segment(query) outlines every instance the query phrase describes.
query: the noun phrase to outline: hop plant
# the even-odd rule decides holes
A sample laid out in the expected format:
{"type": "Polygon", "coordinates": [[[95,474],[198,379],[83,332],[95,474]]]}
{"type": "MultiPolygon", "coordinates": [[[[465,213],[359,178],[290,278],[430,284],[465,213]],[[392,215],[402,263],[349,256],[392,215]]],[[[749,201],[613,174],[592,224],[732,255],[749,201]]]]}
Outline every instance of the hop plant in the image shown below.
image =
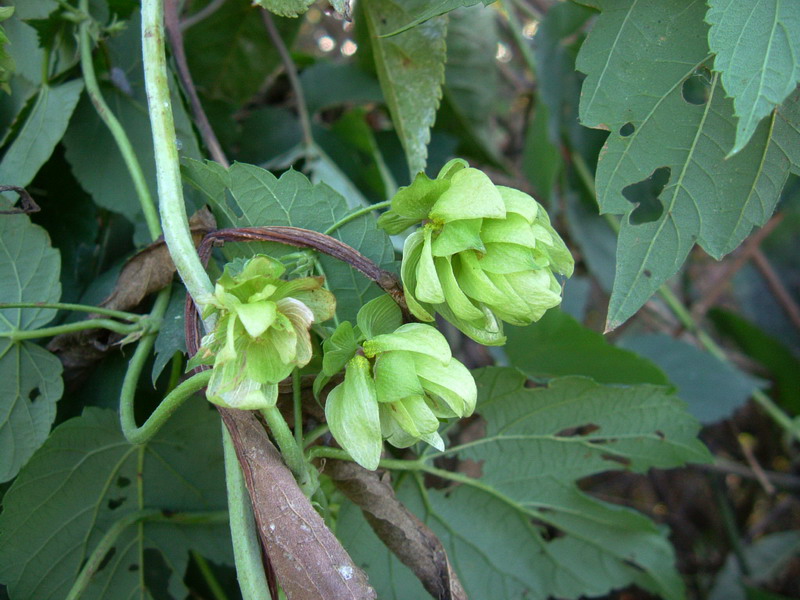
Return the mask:
{"type": "Polygon", "coordinates": [[[273,406],[277,399],[279,382],[291,374],[293,368],[305,366],[313,356],[309,329],[312,324],[328,320],[335,313],[335,297],[322,287],[322,277],[306,277],[287,281],[280,279],[286,269],[280,262],[265,255],[258,255],[248,260],[240,260],[229,263],[216,283],[214,295],[206,299],[204,318],[217,313],[218,319],[214,330],[203,338],[201,347],[190,363],[190,368],[199,364],[213,364],[214,369],[208,386],[207,397],[212,403],[232,408],[253,410],[273,406]]]}
{"type": "Polygon", "coordinates": [[[389,296],[383,296],[365,305],[359,312],[355,329],[349,322],[342,323],[324,345],[323,374],[315,384],[317,391],[335,374],[345,367],[344,381],[328,393],[325,410],[328,424],[333,436],[355,461],[368,469],[376,469],[380,459],[383,438],[396,447],[407,447],[422,440],[442,451],[445,445],[438,431],[440,419],[469,416],[475,408],[477,391],[473,377],[463,364],[453,357],[445,337],[432,326],[419,323],[402,324],[400,311],[389,296]]]}
{"type": "Polygon", "coordinates": [[[473,339],[485,345],[502,345],[505,340],[502,329],[502,321],[515,325],[527,325],[541,318],[545,311],[561,303],[561,286],[553,273],[571,276],[575,262],[563,241],[551,225],[547,213],[536,200],[521,191],[493,184],[485,174],[459,159],[446,163],[434,181],[421,172],[410,186],[401,189],[392,200],[391,209],[381,216],[378,224],[391,234],[396,234],[417,223],[424,224],[406,239],[401,270],[406,300],[411,311],[419,320],[432,321],[436,312],[473,339]]]}

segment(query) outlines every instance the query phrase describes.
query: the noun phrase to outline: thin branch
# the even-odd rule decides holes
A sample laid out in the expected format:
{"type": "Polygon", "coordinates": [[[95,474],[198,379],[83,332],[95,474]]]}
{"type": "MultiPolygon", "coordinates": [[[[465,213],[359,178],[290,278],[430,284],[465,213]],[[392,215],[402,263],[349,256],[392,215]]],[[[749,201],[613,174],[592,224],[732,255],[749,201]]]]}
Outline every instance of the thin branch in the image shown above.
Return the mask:
{"type": "Polygon", "coordinates": [[[224,4],[226,0],[214,0],[200,10],[184,19],[180,23],[180,28],[182,31],[188,29],[209,17],[220,8],[224,4]]]}
{"type": "Polygon", "coordinates": [[[189,100],[192,113],[201,136],[212,158],[227,169],[230,164],[211,126],[197,93],[188,65],[183,42],[182,31],[179,19],[179,0],[165,0],[164,11],[166,32],[168,37],[181,85],[189,100]]]}
{"type": "Polygon", "coordinates": [[[760,248],[757,248],[753,254],[752,258],[755,265],[765,280],[771,291],[795,327],[800,330],[800,308],[786,288],[778,275],[760,248]]]}
{"type": "Polygon", "coordinates": [[[295,64],[292,59],[286,46],[283,41],[271,15],[267,10],[262,10],[262,17],[269,36],[272,42],[279,54],[291,86],[295,95],[296,105],[297,110],[303,135],[304,144],[307,150],[311,149],[314,144],[309,114],[303,91],[295,64]]]}

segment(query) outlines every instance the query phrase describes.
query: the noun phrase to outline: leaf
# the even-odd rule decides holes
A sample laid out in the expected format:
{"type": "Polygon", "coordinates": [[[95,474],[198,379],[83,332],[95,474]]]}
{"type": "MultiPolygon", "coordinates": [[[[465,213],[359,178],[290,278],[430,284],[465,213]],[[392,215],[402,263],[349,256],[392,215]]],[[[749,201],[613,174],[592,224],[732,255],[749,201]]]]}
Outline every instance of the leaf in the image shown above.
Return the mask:
{"type": "Polygon", "coordinates": [[[52,87],[46,85],[41,88],[36,101],[25,123],[0,162],[0,182],[5,185],[27,186],[42,166],[50,157],[56,145],[63,136],[83,89],[83,80],[75,80],[52,87]]]}
{"type": "MultiPolygon", "coordinates": [[[[64,138],[67,159],[76,178],[98,206],[122,215],[138,226],[136,238],[137,246],[153,241],[145,227],[139,199],[119,148],[89,99],[85,97],[79,104],[64,138]]],[[[156,172],[152,138],[143,78],[141,70],[141,36],[140,15],[137,11],[122,34],[109,41],[110,79],[114,85],[101,85],[101,92],[105,100],[125,131],[142,168],[152,198],[157,198],[156,172]]],[[[181,155],[199,159],[200,153],[191,121],[186,112],[174,81],[170,77],[170,87],[176,130],[176,141],[181,155]]]]}
{"type": "MultiPolygon", "coordinates": [[[[31,330],[46,324],[55,317],[55,309],[26,309],[0,310],[0,416],[0,483],[12,479],[46,438],[56,414],[56,404],[63,392],[61,364],[57,358],[36,344],[28,341],[15,342],[2,335],[14,330],[31,330]]],[[[26,215],[2,215],[0,219],[0,287],[0,302],[59,302],[61,289],[59,281],[60,259],[58,252],[51,247],[45,230],[32,224],[26,215]]]]}
{"type": "MultiPolygon", "coordinates": [[[[488,423],[486,437],[449,450],[464,458],[481,462],[481,479],[459,478],[461,485],[442,491],[427,490],[407,480],[397,493],[401,500],[431,528],[442,541],[468,595],[475,598],[573,598],[603,595],[612,589],[635,583],[662,598],[683,598],[683,584],[674,566],[674,554],[664,532],[642,514],[593,499],[578,489],[575,480],[594,473],[625,467],[640,473],[651,467],[673,468],[687,461],[705,461],[711,457],[695,436],[699,428],[674,396],[655,386],[616,387],[599,385],[575,376],[554,381],[549,388],[526,389],[524,376],[511,369],[491,368],[475,372],[481,396],[478,410],[488,423]],[[548,537],[543,536],[542,524],[551,527],[548,537]]],[[[344,542],[357,562],[380,569],[369,573],[381,598],[408,598],[404,572],[382,555],[358,526],[358,516],[344,507],[339,522],[344,542]]]]}
{"type": "Polygon", "coordinates": [[[344,104],[360,104],[383,101],[380,86],[374,76],[367,73],[353,64],[337,64],[321,60],[302,71],[300,78],[309,112],[315,113],[322,109],[344,104]]]}
{"type": "Polygon", "coordinates": [[[155,385],[157,379],[176,352],[186,353],[184,321],[184,315],[186,295],[183,286],[173,285],[173,290],[154,345],[155,357],[151,373],[152,383],[155,385]]]}
{"type": "Polygon", "coordinates": [[[535,188],[538,193],[536,199],[546,206],[550,206],[551,198],[559,175],[564,168],[563,159],[558,147],[551,142],[548,132],[549,112],[546,104],[538,99],[532,119],[528,123],[522,155],[522,169],[525,176],[535,188]]]}
{"type": "Polygon", "coordinates": [[[444,78],[446,23],[443,19],[431,19],[413,29],[389,38],[382,37],[413,18],[397,0],[375,0],[364,4],[363,8],[379,80],[398,136],[404,149],[411,178],[425,169],[430,138],[430,129],[434,122],[441,97],[444,78]]]}
{"type": "MultiPolygon", "coordinates": [[[[289,170],[278,179],[265,169],[236,162],[229,171],[211,162],[202,163],[184,160],[184,174],[193,185],[202,191],[210,204],[220,227],[241,227],[275,225],[288,225],[323,232],[350,212],[344,198],[325,184],[313,185],[303,174],[289,170]],[[235,201],[229,202],[224,194],[228,186],[235,201]]],[[[346,264],[327,256],[318,256],[329,289],[337,297],[337,318],[355,322],[358,309],[370,299],[379,295],[380,290],[361,274],[356,272],[346,264]]],[[[394,253],[391,242],[384,232],[376,228],[374,215],[367,214],[340,227],[332,235],[360,252],[384,268],[393,268],[394,253]]],[[[277,256],[293,250],[277,245],[269,245],[270,254],[277,256]]]]}
{"type": "Polygon", "coordinates": [[[707,27],[702,23],[704,4],[687,0],[668,5],[658,1],[604,0],[603,11],[579,54],[577,67],[588,75],[583,87],[580,112],[584,125],[611,130],[597,167],[597,195],[602,212],[624,214],[617,246],[617,271],[608,313],[607,330],[617,327],[643,305],[655,290],[677,271],[696,242],[717,259],[734,249],[755,227],[763,224],[771,215],[790,169],[800,164],[800,110],[797,93],[757,129],[749,145],[736,156],[726,159],[727,149],[733,146],[736,128],[731,100],[725,99],[718,77],[708,73],[707,27]],[[645,29],[637,25],[641,23],[651,24],[645,29]]]}
{"type": "Polygon", "coordinates": [[[462,7],[468,7],[473,6],[482,1],[485,7],[494,2],[494,0],[436,0],[432,2],[424,2],[416,0],[407,3],[406,12],[407,13],[401,21],[406,23],[400,26],[396,26],[383,36],[393,36],[401,33],[418,26],[431,19],[462,7]]]}
{"type": "Polygon", "coordinates": [[[307,11],[309,7],[316,0],[254,0],[253,4],[258,5],[271,12],[277,15],[285,17],[297,17],[307,11]]]}
{"type": "MultiPolygon", "coordinates": [[[[66,596],[83,563],[103,535],[118,520],[145,507],[161,509],[167,514],[197,511],[226,511],[226,502],[219,420],[204,400],[194,399],[181,408],[155,437],[145,445],[133,446],[121,436],[117,411],[92,408],[59,426],[26,466],[4,498],[4,510],[0,518],[3,537],[0,547],[0,580],[7,585],[11,598],[61,599],[66,596]]],[[[150,597],[146,582],[155,569],[163,569],[162,580],[154,588],[168,597],[183,598],[189,593],[182,580],[191,548],[218,562],[231,563],[228,525],[218,519],[194,524],[167,519],[127,527],[117,539],[102,568],[95,575],[82,598],[107,598],[110,589],[115,597],[150,597]]]]}
{"type": "Polygon", "coordinates": [[[755,583],[765,584],[780,574],[781,570],[785,569],[790,562],[800,554],[800,530],[793,530],[766,535],[750,545],[743,548],[744,559],[752,571],[746,576],[742,574],[737,557],[732,552],[728,557],[723,567],[719,572],[709,595],[709,600],[750,600],[751,596],[746,593],[746,587],[755,583]]]}
{"type": "Polygon", "coordinates": [[[754,391],[759,388],[761,382],[743,373],[734,367],[693,346],[662,334],[629,336],[620,341],[621,346],[651,360],[662,368],[677,389],[676,394],[688,404],[688,410],[703,424],[714,423],[728,417],[748,400],[754,391]]]}
{"type": "MultiPolygon", "coordinates": [[[[198,90],[203,96],[240,105],[250,99],[261,87],[270,74],[280,63],[280,57],[266,34],[260,8],[253,6],[250,0],[230,0],[225,2],[209,16],[187,30],[184,39],[189,66],[198,90]]],[[[285,41],[292,41],[302,21],[295,19],[276,19],[275,23],[285,41]]],[[[197,10],[202,10],[210,1],[198,3],[197,10]]]]}
{"type": "Polygon", "coordinates": [[[800,17],[793,3],[782,0],[709,0],[709,7],[705,19],[710,26],[708,40],[711,51],[715,54],[714,70],[721,73],[722,84],[728,96],[733,98],[734,111],[737,117],[736,140],[730,154],[741,151],[751,138],[759,122],[788,97],[800,81],[800,17]]]}
{"type": "Polygon", "coordinates": [[[549,310],[538,322],[526,327],[508,327],[506,331],[508,339],[505,351],[512,365],[534,378],[549,378],[567,375],[581,375],[593,378],[596,382],[625,384],[648,383],[667,385],[669,381],[663,372],[648,359],[609,344],[602,335],[583,326],[569,315],[559,310],[549,310]]]}

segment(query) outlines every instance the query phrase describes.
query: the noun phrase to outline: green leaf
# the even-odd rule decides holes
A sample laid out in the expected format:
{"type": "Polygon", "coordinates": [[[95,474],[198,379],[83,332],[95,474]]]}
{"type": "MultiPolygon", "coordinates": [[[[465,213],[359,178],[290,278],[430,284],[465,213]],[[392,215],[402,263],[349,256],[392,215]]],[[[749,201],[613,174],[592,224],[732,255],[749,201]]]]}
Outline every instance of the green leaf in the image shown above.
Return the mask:
{"type": "Polygon", "coordinates": [[[593,378],[596,382],[626,384],[649,383],[667,385],[669,381],[663,372],[649,360],[626,350],[618,348],[608,343],[604,336],[585,327],[569,315],[559,310],[549,310],[538,322],[526,327],[508,327],[506,333],[508,340],[505,350],[512,365],[534,378],[550,378],[568,375],[581,375],[593,378]]]}
{"type": "MultiPolygon", "coordinates": [[[[575,481],[590,474],[625,467],[641,473],[651,467],[671,468],[687,462],[711,458],[696,436],[699,427],[674,396],[655,386],[615,387],[598,385],[585,378],[567,378],[554,381],[549,388],[526,389],[524,376],[511,369],[489,368],[475,373],[481,398],[477,409],[487,421],[486,437],[450,450],[481,463],[482,478],[461,480],[461,485],[442,491],[428,490],[408,478],[398,492],[400,499],[432,528],[445,545],[450,560],[470,598],[501,598],[599,596],[633,583],[661,597],[676,600],[683,597],[683,582],[674,567],[674,553],[663,530],[640,513],[593,499],[578,488],[575,481]],[[559,534],[545,537],[542,524],[559,534]]],[[[417,585],[407,582],[408,572],[379,548],[350,505],[343,507],[339,523],[342,539],[356,561],[369,567],[369,575],[381,598],[406,598],[417,585]]]]}
{"type": "MultiPolygon", "coordinates": [[[[350,212],[344,198],[325,184],[313,185],[303,174],[289,170],[278,179],[265,169],[236,162],[227,172],[220,166],[210,162],[184,161],[184,174],[193,185],[202,191],[209,202],[220,227],[241,227],[275,225],[293,226],[323,232],[350,212]],[[230,203],[226,196],[226,188],[230,189],[234,201],[230,203]]],[[[356,321],[356,314],[363,304],[380,293],[379,288],[347,264],[327,256],[319,255],[319,261],[329,289],[337,297],[337,314],[340,320],[356,321]]],[[[337,229],[332,235],[360,252],[384,268],[393,268],[394,252],[388,235],[376,228],[374,215],[366,214],[337,229]]],[[[286,246],[271,244],[268,253],[277,256],[295,250],[286,246]]],[[[239,251],[250,255],[256,252],[255,245],[245,249],[240,244],[239,251]]]]}
{"type": "MultiPolygon", "coordinates": [[[[92,408],[59,426],[20,474],[4,498],[4,510],[0,518],[3,537],[0,547],[0,580],[6,584],[11,598],[64,599],[83,563],[106,531],[118,520],[143,508],[162,509],[166,514],[199,511],[226,511],[226,501],[219,419],[206,402],[196,397],[177,412],[154,438],[145,445],[133,446],[121,436],[117,411],[92,408]]],[[[95,574],[82,599],[108,598],[111,589],[115,598],[150,597],[149,587],[162,593],[164,597],[184,598],[189,594],[183,580],[190,548],[217,562],[231,563],[228,524],[219,519],[196,523],[165,519],[128,527],[118,537],[102,568],[95,574]],[[147,581],[156,569],[163,570],[157,586],[147,581]]]]}
{"type": "MultiPolygon", "coordinates": [[[[266,34],[260,8],[252,5],[251,0],[228,0],[209,16],[187,30],[184,37],[187,57],[192,75],[200,93],[207,97],[240,105],[250,99],[262,86],[267,78],[280,64],[279,54],[266,34]]],[[[298,19],[276,19],[276,25],[285,41],[293,39],[301,23],[298,19]]],[[[210,0],[198,4],[197,11],[210,4],[210,0]]],[[[305,3],[303,0],[292,3],[305,3]]]]}
{"type": "Polygon", "coordinates": [[[404,24],[400,25],[395,24],[393,28],[387,28],[388,33],[382,35],[391,36],[399,34],[422,24],[431,19],[462,7],[468,7],[473,6],[482,1],[485,7],[495,1],[493,0],[436,0],[432,2],[427,2],[420,0],[414,0],[406,3],[405,11],[406,13],[403,18],[398,20],[404,24]]]}
{"type": "Polygon", "coordinates": [[[285,17],[297,17],[307,11],[309,6],[316,0],[254,0],[253,4],[258,5],[271,12],[277,15],[285,17]]]}
{"type": "MultiPolygon", "coordinates": [[[[0,483],[12,479],[46,438],[56,414],[56,404],[63,392],[61,363],[57,358],[36,344],[28,341],[14,342],[2,335],[10,331],[34,329],[48,323],[55,315],[55,309],[11,309],[0,311],[0,433],[0,483]]],[[[0,288],[0,302],[57,302],[60,298],[61,287],[59,282],[60,260],[58,252],[51,247],[45,230],[31,223],[26,215],[1,215],[0,220],[0,288]]]]}
{"type": "Polygon", "coordinates": [[[74,80],[54,87],[42,86],[36,101],[25,123],[0,162],[0,180],[3,184],[24,187],[30,183],[43,164],[49,159],[56,145],[63,136],[83,89],[83,80],[74,80]]]}
{"type": "Polygon", "coordinates": [[[164,315],[154,346],[155,356],[151,374],[151,378],[154,385],[164,368],[172,359],[176,352],[186,353],[184,318],[185,302],[186,298],[185,289],[181,286],[174,286],[167,309],[164,315]]]}
{"type": "Polygon", "coordinates": [[[800,81],[800,16],[794,3],[783,0],[708,0],[709,7],[705,19],[710,25],[708,40],[711,51],[715,54],[714,70],[721,73],[722,84],[728,96],[733,98],[734,111],[737,117],[736,140],[730,154],[741,151],[751,138],[759,122],[788,97],[800,81]]]}
{"type": "Polygon", "coordinates": [[[653,334],[628,337],[622,339],[619,345],[650,360],[662,368],[676,388],[676,394],[688,404],[688,410],[702,423],[707,424],[714,423],[728,417],[749,399],[752,394],[760,385],[759,381],[743,373],[728,363],[724,363],[715,357],[693,346],[662,334],[653,334]]]}
{"type": "Polygon", "coordinates": [[[367,73],[353,64],[336,64],[325,61],[319,61],[302,71],[300,78],[309,112],[315,113],[322,109],[344,104],[362,104],[383,101],[380,86],[374,76],[367,73]]]}
{"type": "Polygon", "coordinates": [[[404,148],[411,178],[425,170],[427,158],[427,145],[430,140],[430,129],[434,122],[441,97],[444,78],[446,23],[443,19],[431,19],[413,29],[389,38],[380,37],[413,21],[414,17],[407,12],[403,4],[395,0],[372,0],[363,6],[379,79],[396,131],[404,148]]]}
{"type": "Polygon", "coordinates": [[[392,333],[402,325],[403,320],[401,311],[398,305],[390,295],[385,294],[368,302],[359,310],[357,318],[357,323],[360,330],[366,339],[369,339],[382,334],[392,333]]]}
{"type": "Polygon", "coordinates": [[[349,321],[345,321],[340,324],[329,338],[324,341],[323,345],[324,353],[322,373],[329,378],[337,373],[344,368],[347,362],[354,356],[358,349],[357,340],[352,325],[349,321]]]}
{"type": "Polygon", "coordinates": [[[644,304],[654,291],[678,270],[696,242],[717,259],[734,249],[755,227],[763,224],[771,215],[790,169],[800,164],[800,110],[797,93],[757,129],[749,145],[734,157],[726,158],[727,150],[733,146],[736,128],[732,102],[725,97],[717,75],[710,75],[707,66],[709,58],[703,3],[684,0],[669,5],[653,0],[634,2],[627,0],[604,0],[602,12],[579,54],[577,67],[588,75],[583,87],[580,112],[584,125],[611,130],[597,170],[597,193],[601,211],[624,215],[618,240],[616,277],[609,307],[607,329],[616,328],[644,304]],[[639,23],[651,23],[645,31],[639,23]]]}

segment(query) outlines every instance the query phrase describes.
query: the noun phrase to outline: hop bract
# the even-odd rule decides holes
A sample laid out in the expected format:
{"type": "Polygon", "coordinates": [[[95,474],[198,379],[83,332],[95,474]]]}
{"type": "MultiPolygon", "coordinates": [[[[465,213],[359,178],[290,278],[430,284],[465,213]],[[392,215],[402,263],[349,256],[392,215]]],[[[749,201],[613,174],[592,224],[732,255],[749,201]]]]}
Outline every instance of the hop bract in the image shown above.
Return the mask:
{"type": "Polygon", "coordinates": [[[401,189],[393,199],[391,209],[381,216],[379,223],[389,234],[395,234],[414,224],[423,223],[422,227],[410,235],[405,242],[401,272],[407,303],[412,313],[421,320],[432,321],[436,311],[470,337],[485,345],[501,345],[505,340],[502,331],[502,321],[515,325],[527,325],[541,318],[547,309],[557,306],[561,300],[561,287],[553,273],[571,276],[575,263],[564,242],[553,228],[543,207],[530,196],[512,188],[494,185],[483,172],[469,167],[465,161],[457,159],[446,164],[434,181],[421,173],[410,186],[401,189]]]}
{"type": "MultiPolygon", "coordinates": [[[[407,447],[422,440],[441,450],[445,447],[438,431],[440,419],[469,416],[474,410],[477,397],[476,385],[470,371],[452,355],[445,337],[432,326],[416,323],[401,325],[389,333],[371,334],[383,328],[365,325],[359,312],[359,326],[355,331],[349,323],[343,323],[326,344],[326,358],[333,357],[322,368],[329,374],[340,369],[346,359],[345,381],[329,392],[326,403],[326,417],[331,433],[356,462],[369,469],[377,468],[380,458],[383,438],[396,447],[407,447]],[[366,337],[359,345],[357,340],[366,337]]],[[[371,308],[369,303],[362,310],[371,308]]]]}
{"type": "Polygon", "coordinates": [[[278,393],[278,383],[291,374],[293,368],[305,366],[313,356],[309,329],[312,323],[325,321],[333,316],[335,309],[335,297],[322,287],[322,278],[308,277],[286,281],[279,279],[286,269],[281,263],[265,255],[258,255],[248,260],[229,263],[215,285],[215,294],[206,300],[207,307],[204,316],[218,313],[216,329],[203,339],[201,348],[189,365],[213,363],[214,368],[207,392],[209,401],[226,407],[242,409],[257,409],[275,405],[278,393]]]}

